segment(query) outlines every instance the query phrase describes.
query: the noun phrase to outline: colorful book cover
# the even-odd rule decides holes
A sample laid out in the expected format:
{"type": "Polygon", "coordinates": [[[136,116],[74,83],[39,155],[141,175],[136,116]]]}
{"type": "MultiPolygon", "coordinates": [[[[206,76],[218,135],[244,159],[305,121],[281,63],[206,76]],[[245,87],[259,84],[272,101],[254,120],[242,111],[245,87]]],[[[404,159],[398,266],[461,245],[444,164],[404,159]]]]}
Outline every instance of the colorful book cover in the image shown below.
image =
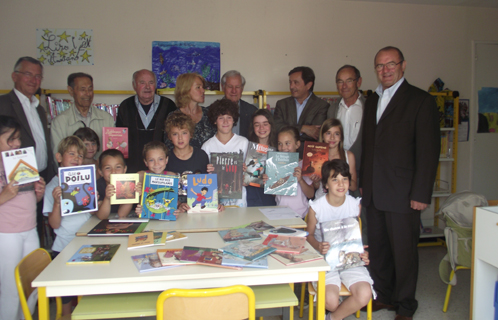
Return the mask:
{"type": "Polygon", "coordinates": [[[124,127],[103,127],[102,131],[102,151],[110,149],[115,149],[121,151],[126,159],[128,158],[128,128],[124,127]]]}
{"type": "Polygon", "coordinates": [[[297,264],[314,261],[321,260],[325,258],[313,249],[311,250],[306,249],[302,252],[297,254],[285,253],[275,253],[270,256],[287,266],[297,264]]]}
{"type": "Polygon", "coordinates": [[[242,199],[243,171],[243,152],[238,153],[211,153],[211,162],[214,167],[214,172],[217,176],[219,199],[242,199]]]}
{"type": "Polygon", "coordinates": [[[92,229],[92,230],[88,232],[88,236],[126,236],[137,233],[141,233],[147,225],[147,223],[120,222],[116,223],[111,223],[107,220],[103,220],[92,229]]]}
{"type": "Polygon", "coordinates": [[[59,183],[62,189],[61,202],[61,215],[63,216],[81,213],[97,211],[98,209],[98,204],[96,190],[95,165],[81,165],[83,166],[63,167],[59,168],[59,183]]]}
{"type": "Polygon", "coordinates": [[[262,177],[265,172],[265,164],[267,157],[267,152],[276,150],[272,147],[271,147],[253,142],[249,142],[245,161],[246,169],[244,173],[244,184],[257,187],[262,187],[264,186],[262,177]]]}
{"type": "Polygon", "coordinates": [[[116,204],[130,204],[139,203],[139,199],[140,195],[136,190],[136,186],[139,182],[139,173],[130,173],[126,174],[110,174],[110,184],[115,185],[115,193],[110,199],[111,205],[116,204]]]}
{"type": "Polygon", "coordinates": [[[163,266],[174,265],[184,265],[195,264],[195,262],[187,261],[182,261],[180,260],[183,249],[157,249],[157,254],[163,266]]]}
{"type": "Polygon", "coordinates": [[[132,249],[145,247],[154,245],[154,236],[153,232],[143,232],[145,233],[140,233],[129,235],[128,245],[128,249],[132,249]]]}
{"type": "Polygon", "coordinates": [[[10,181],[14,180],[20,185],[38,181],[40,178],[35,155],[35,151],[33,147],[27,147],[27,148],[5,151],[1,153],[4,166],[7,183],[10,183],[10,181]]]}
{"type": "Polygon", "coordinates": [[[265,184],[264,193],[269,194],[293,196],[297,196],[297,178],[293,176],[294,170],[299,164],[299,153],[295,152],[294,153],[288,152],[268,152],[268,157],[266,163],[266,174],[268,175],[268,179],[265,184]]]}
{"type": "Polygon", "coordinates": [[[235,227],[234,228],[234,229],[239,228],[251,228],[258,232],[258,234],[261,234],[267,230],[273,229],[275,227],[271,225],[262,220],[261,220],[259,221],[258,221],[243,225],[235,227]]]}
{"type": "Polygon", "coordinates": [[[330,248],[325,257],[326,260],[332,268],[332,271],[336,270],[336,271],[363,265],[365,264],[359,255],[364,252],[358,218],[354,217],[339,220],[329,221],[320,223],[316,228],[320,227],[320,231],[315,236],[318,241],[324,241],[330,243],[330,248]]]}
{"type": "Polygon", "coordinates": [[[145,272],[162,270],[170,268],[176,267],[175,265],[171,265],[163,266],[156,252],[138,255],[131,256],[133,262],[139,271],[140,273],[145,272]]]}
{"type": "Polygon", "coordinates": [[[321,172],[322,166],[324,162],[328,161],[329,151],[329,147],[327,143],[309,141],[305,141],[303,153],[303,157],[302,176],[310,176],[314,174],[318,175],[321,179],[321,172]]]}
{"type": "Polygon", "coordinates": [[[164,245],[166,241],[168,234],[167,232],[153,232],[153,235],[154,245],[164,245]]]}
{"type": "Polygon", "coordinates": [[[184,246],[180,260],[183,261],[192,262],[198,262],[201,256],[204,251],[209,251],[218,250],[213,248],[198,247],[188,246],[184,246]]]}
{"type": "Polygon", "coordinates": [[[166,242],[169,242],[183,239],[187,239],[187,236],[184,234],[177,231],[170,231],[166,234],[168,234],[168,236],[166,240],[166,242]]]}
{"type": "Polygon", "coordinates": [[[224,252],[223,256],[222,265],[227,266],[243,268],[245,267],[250,268],[256,268],[267,269],[268,267],[268,261],[267,257],[264,257],[257,260],[249,261],[224,252]]]}
{"type": "Polygon", "coordinates": [[[246,260],[254,261],[274,252],[277,249],[261,244],[259,241],[241,240],[230,244],[222,248],[223,252],[227,253],[246,260]]]}
{"type": "Polygon", "coordinates": [[[252,228],[234,228],[236,229],[222,230],[218,231],[219,234],[225,242],[229,242],[241,240],[250,240],[261,239],[261,237],[258,233],[257,231],[252,228]]]}
{"type": "Polygon", "coordinates": [[[144,176],[142,194],[142,212],[139,218],[146,218],[160,220],[170,220],[175,221],[177,216],[173,215],[177,208],[178,202],[178,177],[167,176],[159,174],[145,173],[144,176]]]}
{"type": "Polygon", "coordinates": [[[187,213],[218,212],[218,205],[217,174],[192,174],[187,176],[188,191],[187,196],[187,203],[190,208],[187,213]]]}
{"type": "Polygon", "coordinates": [[[275,234],[271,234],[264,240],[263,244],[275,248],[277,253],[300,253],[304,248],[306,241],[306,237],[298,237],[282,235],[275,234]]]}
{"type": "Polygon", "coordinates": [[[121,244],[103,244],[99,245],[83,245],[65,264],[76,264],[99,263],[110,263],[110,262],[119,248],[121,244]]]}

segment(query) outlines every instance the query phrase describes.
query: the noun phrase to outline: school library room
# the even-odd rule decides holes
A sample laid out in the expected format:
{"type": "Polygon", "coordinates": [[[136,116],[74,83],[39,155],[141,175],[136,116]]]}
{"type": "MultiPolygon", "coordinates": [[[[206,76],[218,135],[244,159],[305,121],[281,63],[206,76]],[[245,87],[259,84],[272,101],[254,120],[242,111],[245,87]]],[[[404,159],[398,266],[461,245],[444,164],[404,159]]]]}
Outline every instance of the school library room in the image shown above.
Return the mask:
{"type": "Polygon", "coordinates": [[[0,148],[3,174],[0,183],[0,267],[0,320],[70,317],[74,319],[123,318],[192,319],[198,317],[214,319],[496,319],[498,312],[498,258],[494,255],[498,224],[498,172],[490,159],[498,158],[498,106],[498,2],[491,0],[275,0],[229,1],[115,0],[97,1],[28,0],[3,2],[0,17],[1,58],[0,71],[0,148]]]}

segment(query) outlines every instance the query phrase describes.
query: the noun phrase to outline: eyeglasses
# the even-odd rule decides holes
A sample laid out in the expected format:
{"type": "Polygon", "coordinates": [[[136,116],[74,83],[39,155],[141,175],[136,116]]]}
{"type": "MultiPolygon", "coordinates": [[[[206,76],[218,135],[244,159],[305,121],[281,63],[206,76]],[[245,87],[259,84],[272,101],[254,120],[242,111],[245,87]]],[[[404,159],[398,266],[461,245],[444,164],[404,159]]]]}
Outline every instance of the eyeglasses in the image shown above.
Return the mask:
{"type": "Polygon", "coordinates": [[[336,84],[339,86],[342,86],[345,82],[348,86],[349,85],[358,80],[359,79],[354,79],[351,78],[347,79],[345,81],[341,80],[336,80],[336,84]]]}
{"type": "Polygon", "coordinates": [[[29,79],[30,79],[30,80],[34,78],[39,81],[43,79],[43,76],[39,74],[35,75],[31,74],[33,73],[28,72],[24,72],[16,71],[16,73],[19,73],[23,75],[29,79]]]}
{"type": "Polygon", "coordinates": [[[393,61],[389,62],[385,64],[377,64],[375,67],[376,70],[379,71],[383,70],[385,66],[389,69],[394,69],[397,65],[401,64],[404,60],[399,61],[401,62],[396,63],[393,61]]]}

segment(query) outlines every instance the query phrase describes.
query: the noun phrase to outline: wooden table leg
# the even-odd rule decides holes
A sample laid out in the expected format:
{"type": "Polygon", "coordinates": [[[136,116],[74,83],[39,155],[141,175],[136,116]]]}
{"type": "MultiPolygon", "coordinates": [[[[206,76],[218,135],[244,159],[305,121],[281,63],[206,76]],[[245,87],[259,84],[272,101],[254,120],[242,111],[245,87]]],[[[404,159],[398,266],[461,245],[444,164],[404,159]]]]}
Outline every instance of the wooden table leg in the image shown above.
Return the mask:
{"type": "MultiPolygon", "coordinates": [[[[317,287],[317,319],[324,319],[325,315],[325,276],[326,272],[325,271],[321,271],[320,273],[319,271],[319,277],[317,287]]],[[[311,301],[308,303],[312,303],[311,301]]]]}
{"type": "Polygon", "coordinates": [[[41,320],[50,320],[50,313],[49,300],[46,295],[46,288],[44,287],[39,287],[38,290],[38,319],[41,320]]]}

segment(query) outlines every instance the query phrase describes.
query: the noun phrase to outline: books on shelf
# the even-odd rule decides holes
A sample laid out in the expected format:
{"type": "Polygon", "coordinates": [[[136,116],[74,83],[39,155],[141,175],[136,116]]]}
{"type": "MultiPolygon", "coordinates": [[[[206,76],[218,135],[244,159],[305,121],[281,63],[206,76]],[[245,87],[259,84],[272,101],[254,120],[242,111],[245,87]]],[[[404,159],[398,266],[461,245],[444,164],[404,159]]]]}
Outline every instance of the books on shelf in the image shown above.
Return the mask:
{"type": "Polygon", "coordinates": [[[102,220],[90,231],[88,232],[87,236],[127,236],[131,234],[140,233],[144,230],[148,223],[119,222],[117,223],[112,223],[107,220],[102,220]]]}
{"type": "Polygon", "coordinates": [[[304,248],[306,242],[306,238],[304,237],[290,236],[274,234],[269,234],[262,244],[275,248],[277,253],[300,253],[304,248]]]}
{"type": "Polygon", "coordinates": [[[262,177],[265,172],[265,164],[267,157],[267,152],[276,150],[272,147],[271,147],[253,142],[249,142],[245,160],[246,170],[244,173],[244,184],[257,187],[263,187],[263,179],[262,177]]]}
{"type": "Polygon", "coordinates": [[[290,227],[286,227],[282,226],[278,227],[267,230],[262,233],[265,235],[273,234],[280,235],[294,236],[301,237],[306,237],[308,234],[308,232],[304,230],[296,229],[290,227]]]}
{"type": "Polygon", "coordinates": [[[293,196],[297,195],[297,178],[293,176],[294,170],[299,164],[299,153],[295,152],[268,152],[268,157],[266,163],[266,173],[268,176],[264,189],[264,194],[284,195],[293,196]]]}
{"type": "Polygon", "coordinates": [[[236,229],[222,230],[218,231],[219,234],[225,242],[231,242],[241,240],[250,240],[261,239],[261,237],[258,233],[257,231],[252,228],[234,228],[236,229]]]}
{"type": "Polygon", "coordinates": [[[59,168],[59,182],[62,190],[61,199],[61,215],[63,216],[88,212],[97,211],[98,207],[95,169],[95,165],[85,165],[59,168]]]}
{"type": "Polygon", "coordinates": [[[65,264],[79,264],[102,263],[110,263],[120,246],[120,244],[102,244],[98,245],[83,245],[65,264]]]}
{"type": "Polygon", "coordinates": [[[115,195],[111,196],[110,201],[111,205],[116,204],[130,204],[139,203],[139,199],[140,195],[136,190],[136,186],[139,182],[139,173],[128,173],[126,174],[110,174],[110,184],[115,185],[115,195]]]}
{"type": "Polygon", "coordinates": [[[324,162],[328,161],[329,151],[329,145],[323,142],[305,141],[304,143],[303,156],[302,176],[309,176],[313,174],[318,175],[321,179],[321,172],[322,166],[324,162]]]}
{"type": "Polygon", "coordinates": [[[219,199],[242,199],[243,171],[243,152],[238,153],[211,153],[211,162],[214,167],[214,173],[217,174],[217,182],[219,199]]]}
{"type": "Polygon", "coordinates": [[[188,187],[187,198],[187,203],[190,208],[187,213],[218,212],[218,191],[217,174],[192,174],[187,176],[187,183],[188,187]]]}
{"type": "Polygon", "coordinates": [[[323,256],[313,249],[309,250],[305,249],[300,253],[295,254],[287,253],[274,253],[270,256],[287,266],[297,264],[314,261],[321,260],[325,258],[323,256]]]}
{"type": "Polygon", "coordinates": [[[157,254],[163,266],[174,265],[184,265],[195,264],[195,262],[189,261],[182,261],[180,260],[183,249],[157,249],[157,254]]]}
{"type": "Polygon", "coordinates": [[[184,234],[177,231],[171,231],[167,232],[167,237],[166,242],[169,242],[183,239],[187,239],[187,236],[184,234]]]}
{"type": "Polygon", "coordinates": [[[177,208],[178,202],[178,178],[176,177],[158,174],[149,173],[145,173],[143,178],[142,201],[141,200],[142,208],[142,213],[140,214],[140,218],[146,218],[158,220],[170,220],[175,221],[177,216],[173,215],[177,208]]]}
{"type": "Polygon", "coordinates": [[[154,244],[154,233],[152,232],[143,232],[145,233],[140,233],[129,235],[128,245],[128,249],[142,248],[144,247],[153,246],[154,244]]]}
{"type": "Polygon", "coordinates": [[[34,182],[39,180],[40,178],[36,160],[34,147],[29,147],[20,149],[4,151],[1,153],[7,182],[9,183],[14,180],[20,185],[34,182]]]}
{"type": "Polygon", "coordinates": [[[110,149],[115,149],[121,151],[123,154],[125,159],[128,159],[128,127],[102,127],[102,151],[110,149]]]}
{"type": "Polygon", "coordinates": [[[242,268],[256,268],[267,269],[268,267],[268,261],[267,256],[259,259],[251,261],[241,258],[235,256],[227,253],[223,253],[223,256],[222,265],[226,266],[242,268]]]}
{"type": "Polygon", "coordinates": [[[244,240],[240,240],[230,244],[220,249],[225,253],[227,253],[243,259],[253,261],[261,258],[269,254],[273,253],[276,249],[265,245],[257,241],[244,240]]]}
{"type": "Polygon", "coordinates": [[[163,266],[156,252],[152,252],[154,253],[149,253],[131,256],[132,260],[135,265],[140,273],[145,272],[162,270],[170,268],[176,267],[176,265],[169,265],[163,266]]]}

